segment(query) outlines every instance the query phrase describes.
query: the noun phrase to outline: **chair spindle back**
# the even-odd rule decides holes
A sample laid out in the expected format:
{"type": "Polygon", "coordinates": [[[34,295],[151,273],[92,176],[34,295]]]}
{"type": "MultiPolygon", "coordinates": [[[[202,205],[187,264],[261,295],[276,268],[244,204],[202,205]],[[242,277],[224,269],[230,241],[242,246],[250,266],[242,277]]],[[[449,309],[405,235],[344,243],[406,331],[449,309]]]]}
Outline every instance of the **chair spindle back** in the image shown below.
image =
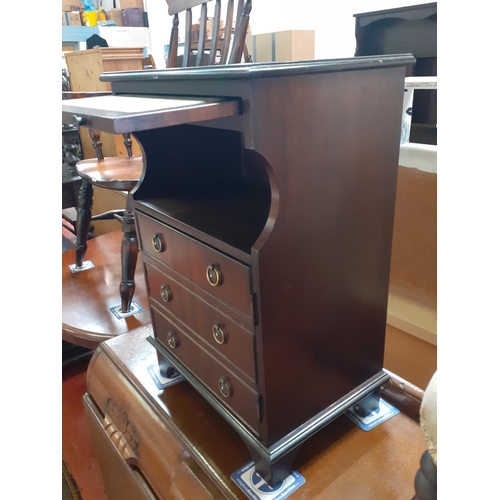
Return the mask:
{"type": "Polygon", "coordinates": [[[167,67],[177,67],[180,61],[178,55],[179,21],[179,14],[185,11],[185,33],[184,54],[182,58],[182,67],[209,65],[216,64],[217,51],[220,55],[220,64],[233,64],[241,62],[243,54],[247,57],[247,53],[245,45],[245,39],[248,27],[250,14],[252,7],[252,0],[237,0],[237,4],[234,36],[231,44],[234,10],[234,0],[228,0],[227,5],[225,29],[222,34],[220,29],[221,11],[221,0],[215,0],[213,29],[212,38],[207,48],[207,3],[212,0],[201,1],[197,0],[166,0],[169,8],[169,14],[174,16],[170,38],[169,51],[167,58],[167,67]],[[191,56],[193,42],[192,37],[193,30],[192,7],[201,6],[199,36],[196,57],[191,56]],[[205,53],[208,47],[209,53],[205,53]]]}

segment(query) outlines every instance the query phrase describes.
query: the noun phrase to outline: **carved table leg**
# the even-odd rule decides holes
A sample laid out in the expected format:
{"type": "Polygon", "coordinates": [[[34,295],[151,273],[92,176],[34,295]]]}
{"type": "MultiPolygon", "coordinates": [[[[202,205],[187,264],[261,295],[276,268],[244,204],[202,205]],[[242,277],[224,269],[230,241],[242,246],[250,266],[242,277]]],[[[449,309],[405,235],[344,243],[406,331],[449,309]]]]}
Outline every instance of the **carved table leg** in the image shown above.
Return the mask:
{"type": "Polygon", "coordinates": [[[80,188],[78,205],[76,227],[75,261],[76,267],[81,268],[83,264],[84,258],[87,248],[87,243],[91,221],[91,213],[93,198],[93,186],[84,180],[80,188]]]}
{"type": "Polygon", "coordinates": [[[133,156],[132,149],[132,145],[131,134],[129,133],[125,133],[123,134],[125,149],[126,147],[128,157],[130,158],[133,156]]]}
{"type": "Polygon", "coordinates": [[[123,230],[123,237],[121,249],[122,271],[122,277],[120,285],[121,307],[121,313],[129,313],[132,300],[135,290],[135,284],[134,277],[138,254],[138,243],[134,216],[131,210],[129,197],[127,200],[127,206],[123,218],[122,228],[123,230]]]}

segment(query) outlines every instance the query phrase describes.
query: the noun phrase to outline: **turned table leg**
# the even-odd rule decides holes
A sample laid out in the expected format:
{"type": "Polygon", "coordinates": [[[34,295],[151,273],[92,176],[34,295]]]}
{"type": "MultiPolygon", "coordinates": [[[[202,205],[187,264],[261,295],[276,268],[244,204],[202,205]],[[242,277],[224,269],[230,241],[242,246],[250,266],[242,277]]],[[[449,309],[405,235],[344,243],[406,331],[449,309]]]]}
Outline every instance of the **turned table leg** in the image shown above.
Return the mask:
{"type": "Polygon", "coordinates": [[[126,313],[130,311],[131,304],[135,289],[135,282],[134,278],[138,254],[138,243],[134,217],[130,205],[130,197],[128,197],[126,209],[122,221],[123,236],[121,248],[122,276],[120,285],[121,307],[121,312],[126,313]]]}
{"type": "Polygon", "coordinates": [[[77,212],[76,231],[75,258],[75,264],[77,268],[81,268],[83,264],[84,258],[87,248],[87,242],[89,235],[89,231],[91,223],[91,213],[93,198],[93,185],[83,180],[80,188],[78,206],[77,212]]]}

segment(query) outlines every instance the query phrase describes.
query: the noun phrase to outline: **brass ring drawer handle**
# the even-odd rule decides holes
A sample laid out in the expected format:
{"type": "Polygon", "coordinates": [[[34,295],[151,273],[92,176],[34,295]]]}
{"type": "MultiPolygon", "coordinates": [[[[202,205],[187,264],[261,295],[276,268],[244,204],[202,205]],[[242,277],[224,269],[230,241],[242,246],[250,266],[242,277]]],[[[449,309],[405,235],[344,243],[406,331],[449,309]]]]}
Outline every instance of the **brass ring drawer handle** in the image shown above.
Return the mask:
{"type": "Polygon", "coordinates": [[[160,234],[154,234],[152,239],[152,243],[153,247],[156,252],[160,253],[164,251],[164,244],[160,234]]]}
{"type": "Polygon", "coordinates": [[[226,343],[227,341],[227,335],[224,328],[219,324],[214,324],[212,328],[212,330],[213,336],[216,342],[221,345],[226,343]]]}
{"type": "Polygon", "coordinates": [[[176,349],[179,345],[179,341],[176,334],[172,331],[169,331],[167,335],[167,342],[169,346],[173,349],[176,349]]]}
{"type": "Polygon", "coordinates": [[[219,389],[223,397],[228,398],[232,396],[233,392],[232,386],[224,376],[220,376],[218,384],[219,385],[219,389]]]}
{"type": "Polygon", "coordinates": [[[222,284],[222,274],[217,265],[216,264],[212,264],[207,267],[206,274],[206,276],[207,280],[211,286],[218,286],[222,284]]]}
{"type": "Polygon", "coordinates": [[[170,302],[172,299],[172,294],[167,284],[162,284],[160,288],[160,293],[161,297],[164,302],[170,302]]]}

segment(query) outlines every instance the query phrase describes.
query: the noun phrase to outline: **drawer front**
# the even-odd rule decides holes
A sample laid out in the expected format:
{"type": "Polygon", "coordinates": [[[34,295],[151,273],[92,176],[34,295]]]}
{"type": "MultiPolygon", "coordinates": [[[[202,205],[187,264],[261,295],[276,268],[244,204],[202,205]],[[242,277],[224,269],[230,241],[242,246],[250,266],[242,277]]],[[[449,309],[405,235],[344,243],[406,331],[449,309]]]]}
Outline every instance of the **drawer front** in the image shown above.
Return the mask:
{"type": "Polygon", "coordinates": [[[237,377],[224,365],[220,363],[191,338],[178,326],[173,323],[163,314],[152,305],[151,312],[156,337],[174,357],[178,359],[212,392],[219,401],[225,405],[242,420],[258,435],[259,419],[259,402],[257,393],[237,377]]]}
{"type": "Polygon", "coordinates": [[[213,350],[216,356],[221,356],[247,375],[252,382],[256,383],[256,374],[254,352],[254,336],[218,310],[187,289],[167,274],[145,262],[145,266],[149,288],[150,297],[189,328],[207,344],[206,348],[213,350]]]}
{"type": "Polygon", "coordinates": [[[250,287],[250,268],[227,256],[141,213],[135,213],[140,236],[141,250],[161,262],[206,291],[250,317],[252,313],[250,287]]]}

